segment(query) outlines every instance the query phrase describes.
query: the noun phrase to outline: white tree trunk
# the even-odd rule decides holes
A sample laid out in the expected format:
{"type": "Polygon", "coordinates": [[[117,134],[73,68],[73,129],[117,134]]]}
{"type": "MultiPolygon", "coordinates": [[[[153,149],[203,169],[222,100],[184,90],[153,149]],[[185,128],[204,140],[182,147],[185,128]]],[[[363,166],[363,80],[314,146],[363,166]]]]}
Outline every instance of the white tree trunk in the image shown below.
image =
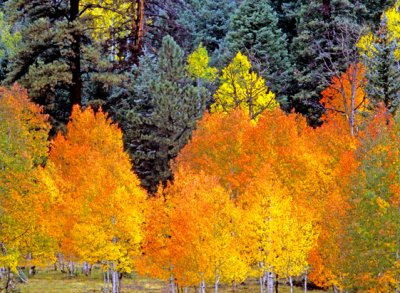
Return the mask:
{"type": "Polygon", "coordinates": [[[219,276],[217,275],[215,280],[214,291],[216,293],[218,293],[219,285],[219,276]]]}
{"type": "Polygon", "coordinates": [[[338,288],[334,285],[333,284],[333,289],[334,293],[339,293],[339,292],[338,288]]]}
{"type": "Polygon", "coordinates": [[[176,289],[175,288],[174,276],[172,274],[170,277],[170,281],[171,293],[175,293],[176,289]]]}
{"type": "Polygon", "coordinates": [[[204,277],[202,277],[202,280],[200,284],[200,293],[205,293],[205,284],[204,277]]]}
{"type": "Polygon", "coordinates": [[[308,278],[307,271],[304,277],[304,293],[307,293],[307,286],[308,278]]]}
{"type": "Polygon", "coordinates": [[[75,272],[75,268],[74,261],[70,261],[69,264],[69,270],[71,278],[73,276],[75,272]]]}
{"type": "Polygon", "coordinates": [[[267,281],[268,293],[273,293],[274,291],[274,276],[273,272],[269,271],[268,273],[267,271],[268,276],[267,281]]]}
{"type": "Polygon", "coordinates": [[[290,289],[290,293],[293,293],[293,280],[291,276],[289,278],[290,289]]]}
{"type": "Polygon", "coordinates": [[[119,288],[120,289],[118,285],[119,285],[119,282],[118,273],[115,269],[115,265],[114,264],[111,271],[112,283],[112,293],[118,293],[120,292],[119,288]]]}

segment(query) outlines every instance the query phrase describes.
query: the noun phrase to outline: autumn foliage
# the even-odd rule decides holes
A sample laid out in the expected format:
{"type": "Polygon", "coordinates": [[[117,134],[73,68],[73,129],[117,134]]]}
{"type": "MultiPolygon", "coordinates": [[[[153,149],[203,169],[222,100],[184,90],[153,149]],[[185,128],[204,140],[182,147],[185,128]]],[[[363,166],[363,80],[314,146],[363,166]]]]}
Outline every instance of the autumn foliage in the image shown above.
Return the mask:
{"type": "Polygon", "coordinates": [[[90,108],[83,111],[77,105],[73,111],[70,122],[67,127],[66,136],[60,133],[53,142],[46,167],[41,173],[41,178],[46,191],[46,206],[48,215],[46,219],[51,227],[52,235],[58,245],[57,250],[70,260],[84,260],[94,264],[98,262],[119,272],[131,272],[135,258],[139,255],[141,242],[143,237],[142,226],[144,219],[144,206],[146,195],[139,185],[139,180],[131,170],[131,165],[128,155],[123,151],[122,134],[118,127],[112,123],[101,110],[96,113],[90,108]]]}
{"type": "MultiPolygon", "coordinates": [[[[65,133],[59,133],[51,142],[49,151],[47,137],[49,127],[41,109],[29,101],[24,90],[16,86],[0,90],[1,163],[2,219],[0,264],[15,272],[23,264],[39,264],[50,261],[82,262],[101,265],[104,271],[116,276],[112,286],[121,276],[134,270],[141,274],[164,280],[172,291],[185,287],[198,287],[203,293],[211,284],[217,292],[219,286],[239,284],[249,278],[258,278],[263,292],[269,291],[278,280],[294,285],[294,280],[313,283],[324,288],[391,291],[398,287],[399,223],[399,121],[382,106],[376,111],[357,112],[367,102],[361,86],[352,94],[350,76],[355,68],[351,68],[340,78],[332,80],[332,85],[323,92],[325,104],[333,109],[327,112],[325,124],[316,129],[309,127],[303,117],[297,114],[286,114],[277,108],[265,111],[255,119],[248,115],[248,109],[241,107],[204,114],[192,138],[173,163],[174,181],[160,187],[155,195],[147,197],[134,173],[128,155],[123,151],[122,133],[101,110],[85,109],[75,106],[65,133]],[[347,111],[354,97],[354,121],[358,132],[350,132],[347,111]]],[[[361,67],[356,70],[358,83],[364,73],[361,67]]]]}

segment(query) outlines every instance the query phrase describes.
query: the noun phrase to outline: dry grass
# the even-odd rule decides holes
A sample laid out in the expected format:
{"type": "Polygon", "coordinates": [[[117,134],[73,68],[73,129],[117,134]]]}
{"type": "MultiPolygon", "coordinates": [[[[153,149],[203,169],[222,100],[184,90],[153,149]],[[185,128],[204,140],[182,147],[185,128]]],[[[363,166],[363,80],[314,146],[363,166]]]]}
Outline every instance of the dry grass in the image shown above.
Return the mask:
{"type": "MultiPolygon", "coordinates": [[[[89,293],[101,293],[104,285],[102,277],[102,273],[99,267],[94,267],[91,276],[86,276],[78,273],[78,275],[74,277],[70,277],[66,274],[55,271],[50,268],[40,269],[36,275],[29,278],[28,284],[17,284],[17,292],[42,293],[48,292],[51,293],[61,292],[72,293],[84,292],[89,293]]],[[[168,293],[168,285],[161,281],[139,276],[132,274],[131,276],[123,279],[123,287],[122,292],[133,292],[148,293],[153,292],[168,293]]],[[[249,280],[244,284],[238,286],[236,292],[259,292],[259,288],[256,280],[249,280]]],[[[234,292],[232,287],[228,286],[220,286],[220,293],[234,292]]],[[[280,286],[279,292],[286,293],[290,292],[289,288],[285,286],[280,286]]],[[[295,288],[295,293],[300,293],[304,291],[300,288],[295,288]]],[[[207,288],[207,292],[214,292],[213,287],[207,288]]],[[[189,292],[192,293],[196,292],[194,288],[190,288],[189,292]]],[[[320,293],[325,291],[309,291],[309,292],[320,293]]]]}

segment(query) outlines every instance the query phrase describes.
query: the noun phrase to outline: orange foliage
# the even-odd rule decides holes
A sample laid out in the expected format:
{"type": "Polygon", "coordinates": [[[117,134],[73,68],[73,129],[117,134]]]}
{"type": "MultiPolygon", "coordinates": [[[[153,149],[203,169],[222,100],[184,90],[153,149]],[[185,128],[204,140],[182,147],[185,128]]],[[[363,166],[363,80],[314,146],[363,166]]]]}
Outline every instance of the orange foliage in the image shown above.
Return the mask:
{"type": "Polygon", "coordinates": [[[129,272],[132,268],[134,258],[139,254],[139,246],[142,239],[142,232],[143,212],[146,194],[140,187],[140,183],[137,177],[131,170],[131,164],[127,153],[123,151],[122,133],[117,125],[113,124],[101,110],[96,113],[90,108],[84,111],[75,106],[67,127],[66,135],[59,134],[54,140],[46,167],[42,174],[42,182],[46,187],[49,225],[53,227],[54,235],[60,246],[60,250],[68,256],[76,256],[83,260],[93,262],[113,263],[116,270],[129,272]]]}
{"type": "Polygon", "coordinates": [[[253,167],[252,161],[256,157],[244,152],[247,142],[244,137],[246,132],[254,126],[246,113],[242,110],[236,109],[229,114],[225,113],[215,113],[211,115],[207,113],[199,123],[191,141],[184,148],[179,155],[176,164],[198,172],[202,171],[207,175],[217,177],[221,185],[232,193],[232,197],[235,197],[242,192],[250,181],[253,167]]]}
{"type": "MultiPolygon", "coordinates": [[[[342,228],[339,220],[346,212],[346,199],[342,193],[344,186],[342,177],[348,175],[355,167],[354,151],[356,144],[345,128],[338,128],[335,120],[329,121],[317,130],[308,127],[304,118],[295,114],[288,115],[277,109],[270,112],[265,112],[256,123],[249,120],[243,111],[236,110],[229,114],[216,113],[212,115],[205,115],[194,134],[192,140],[183,150],[176,160],[175,170],[185,169],[187,174],[202,174],[215,177],[224,189],[230,192],[232,197],[242,208],[243,217],[250,220],[255,214],[253,207],[264,204],[265,211],[259,211],[260,218],[253,221],[242,221],[248,232],[253,229],[250,225],[259,225],[263,215],[268,218],[268,213],[274,213],[273,208],[277,209],[279,205],[271,206],[270,202],[280,196],[293,206],[287,212],[298,221],[289,225],[299,225],[299,229],[304,229],[304,239],[298,239],[299,243],[304,240],[305,247],[302,253],[308,254],[306,239],[314,239],[313,252],[309,259],[310,265],[315,267],[314,272],[321,271],[321,280],[311,273],[312,279],[322,284],[331,281],[334,267],[333,262],[340,252],[336,250],[335,255],[328,261],[327,254],[330,250],[332,235],[342,228]],[[311,224],[313,231],[311,235],[307,232],[311,224]]],[[[254,252],[246,251],[248,260],[252,253],[258,253],[257,243],[252,243],[242,238],[241,243],[254,252]]],[[[272,222],[263,228],[266,234],[274,226],[272,222]]],[[[182,188],[182,181],[175,181],[176,188],[182,188]]],[[[257,239],[253,236],[246,235],[252,239],[257,239]]],[[[253,259],[260,259],[254,255],[253,259]]],[[[303,256],[298,255],[299,260],[303,256]]]]}
{"type": "Polygon", "coordinates": [[[322,97],[321,102],[326,108],[325,117],[325,121],[335,120],[339,125],[339,127],[345,127],[344,122],[346,123],[348,128],[355,133],[360,125],[367,110],[368,102],[365,90],[366,79],[365,76],[365,68],[360,64],[352,65],[339,77],[333,77],[330,86],[321,93],[322,97]]]}

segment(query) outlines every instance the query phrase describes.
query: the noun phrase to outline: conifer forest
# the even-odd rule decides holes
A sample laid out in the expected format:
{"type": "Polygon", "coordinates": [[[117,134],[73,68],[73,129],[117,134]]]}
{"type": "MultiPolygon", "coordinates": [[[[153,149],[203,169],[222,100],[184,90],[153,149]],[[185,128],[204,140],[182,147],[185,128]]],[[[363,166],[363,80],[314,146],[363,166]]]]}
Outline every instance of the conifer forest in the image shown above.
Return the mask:
{"type": "Polygon", "coordinates": [[[111,293],[134,292],[191,293],[222,292],[349,292],[400,292],[400,111],[400,0],[63,0],[0,0],[0,292],[94,292],[111,293]]]}

